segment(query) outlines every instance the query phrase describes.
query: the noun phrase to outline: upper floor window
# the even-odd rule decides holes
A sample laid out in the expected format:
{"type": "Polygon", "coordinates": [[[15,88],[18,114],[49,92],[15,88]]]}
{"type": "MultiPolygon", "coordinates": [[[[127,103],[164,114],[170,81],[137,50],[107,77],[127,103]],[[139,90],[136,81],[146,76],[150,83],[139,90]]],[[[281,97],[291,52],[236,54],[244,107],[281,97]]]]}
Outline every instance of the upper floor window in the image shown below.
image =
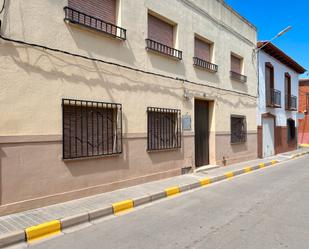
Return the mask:
{"type": "Polygon", "coordinates": [[[177,26],[168,21],[158,17],[151,13],[149,13],[148,16],[148,39],[146,39],[147,46],[146,48],[150,50],[158,52],[178,59],[182,59],[182,52],[174,48],[175,38],[174,34],[177,26]]]}
{"type": "Polygon", "coordinates": [[[195,36],[194,47],[194,56],[193,61],[194,59],[194,65],[200,67],[207,69],[214,72],[217,72],[218,68],[218,66],[214,64],[210,63],[212,62],[212,55],[213,47],[213,43],[207,42],[207,41],[195,36]]]}
{"type": "Polygon", "coordinates": [[[121,39],[126,39],[126,30],[117,26],[117,18],[118,0],[90,0],[86,1],[82,0],[68,0],[68,7],[65,7],[65,20],[69,21],[69,22],[81,25],[85,27],[97,30],[121,39]]]}
{"type": "Polygon", "coordinates": [[[241,82],[245,82],[247,81],[247,77],[244,75],[243,74],[243,58],[233,53],[231,53],[230,62],[231,60],[231,66],[230,75],[233,80],[236,80],[241,82]]]}
{"type": "Polygon", "coordinates": [[[290,110],[292,111],[297,110],[297,97],[292,95],[291,77],[289,73],[285,73],[285,104],[286,110],[290,110]]]}
{"type": "Polygon", "coordinates": [[[266,64],[265,62],[265,90],[266,102],[266,106],[270,107],[279,108],[281,107],[281,91],[275,89],[274,84],[274,68],[271,63],[267,62],[266,64]]]}
{"type": "Polygon", "coordinates": [[[68,99],[63,99],[62,103],[63,119],[63,159],[70,159],[109,155],[122,153],[122,109],[121,104],[89,101],[68,99]]]}

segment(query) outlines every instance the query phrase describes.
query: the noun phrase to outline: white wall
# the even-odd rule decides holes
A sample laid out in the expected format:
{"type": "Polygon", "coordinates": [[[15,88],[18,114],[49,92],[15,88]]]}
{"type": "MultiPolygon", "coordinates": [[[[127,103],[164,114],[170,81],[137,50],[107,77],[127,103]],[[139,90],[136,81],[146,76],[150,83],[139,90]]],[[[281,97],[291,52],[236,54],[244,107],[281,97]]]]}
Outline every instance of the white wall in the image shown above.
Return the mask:
{"type": "Polygon", "coordinates": [[[263,51],[260,51],[258,56],[259,62],[259,92],[258,109],[259,107],[258,116],[258,125],[261,126],[261,115],[268,112],[276,116],[276,126],[286,126],[287,119],[291,118],[295,120],[297,126],[297,111],[285,111],[285,73],[289,73],[291,77],[291,94],[298,97],[298,82],[299,74],[292,69],[283,64],[276,59],[269,55],[263,51]],[[281,91],[281,108],[266,108],[265,85],[265,63],[268,62],[272,64],[274,68],[274,88],[281,91]]]}

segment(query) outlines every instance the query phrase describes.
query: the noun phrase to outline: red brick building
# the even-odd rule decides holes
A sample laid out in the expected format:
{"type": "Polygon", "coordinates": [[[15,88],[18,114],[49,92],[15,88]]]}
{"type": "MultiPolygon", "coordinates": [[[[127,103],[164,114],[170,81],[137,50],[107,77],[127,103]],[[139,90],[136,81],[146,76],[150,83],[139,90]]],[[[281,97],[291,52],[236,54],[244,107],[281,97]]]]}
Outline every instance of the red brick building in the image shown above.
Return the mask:
{"type": "Polygon", "coordinates": [[[299,122],[299,129],[298,140],[299,144],[309,144],[309,94],[309,79],[301,79],[299,82],[299,111],[300,113],[304,113],[304,119],[300,119],[299,122]]]}

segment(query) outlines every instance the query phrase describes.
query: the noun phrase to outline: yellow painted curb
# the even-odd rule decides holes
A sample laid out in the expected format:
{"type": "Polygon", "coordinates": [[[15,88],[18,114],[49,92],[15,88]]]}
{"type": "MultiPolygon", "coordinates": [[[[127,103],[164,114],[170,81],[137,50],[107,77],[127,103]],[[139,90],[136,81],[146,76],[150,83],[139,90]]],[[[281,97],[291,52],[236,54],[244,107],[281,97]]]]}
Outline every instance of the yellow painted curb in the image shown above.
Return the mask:
{"type": "Polygon", "coordinates": [[[276,160],[272,160],[271,163],[273,165],[274,165],[278,162],[276,160]]]}
{"type": "Polygon", "coordinates": [[[207,185],[211,183],[211,179],[209,178],[205,178],[200,180],[200,185],[203,186],[207,185]]]}
{"type": "Polygon", "coordinates": [[[260,163],[259,166],[260,169],[265,167],[265,163],[260,163]]]}
{"type": "Polygon", "coordinates": [[[123,211],[130,209],[132,209],[134,207],[133,200],[127,200],[119,202],[112,204],[112,205],[114,212],[114,214],[116,214],[123,211]]]}
{"type": "Polygon", "coordinates": [[[234,176],[234,173],[232,172],[228,172],[224,174],[226,175],[225,176],[226,178],[230,178],[234,176]]]}
{"type": "Polygon", "coordinates": [[[309,144],[300,144],[300,147],[308,147],[309,149],[309,144]]]}
{"type": "Polygon", "coordinates": [[[165,189],[166,196],[171,196],[177,194],[181,193],[180,192],[180,191],[179,187],[175,186],[176,187],[172,187],[165,189]]]}
{"type": "Polygon", "coordinates": [[[252,170],[251,167],[246,167],[242,170],[245,170],[243,171],[247,173],[250,172],[252,170]]]}
{"type": "Polygon", "coordinates": [[[52,221],[40,224],[39,225],[30,227],[25,229],[26,237],[27,242],[31,242],[36,240],[45,238],[50,236],[53,235],[61,233],[61,224],[59,220],[56,220],[52,221]]]}

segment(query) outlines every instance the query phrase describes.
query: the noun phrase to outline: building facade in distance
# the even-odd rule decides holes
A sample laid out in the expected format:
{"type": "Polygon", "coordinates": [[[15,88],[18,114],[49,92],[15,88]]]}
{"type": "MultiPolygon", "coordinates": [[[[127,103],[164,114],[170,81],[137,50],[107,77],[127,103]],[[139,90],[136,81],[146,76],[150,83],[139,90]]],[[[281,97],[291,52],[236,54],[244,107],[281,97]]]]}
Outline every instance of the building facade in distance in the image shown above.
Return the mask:
{"type": "Polygon", "coordinates": [[[259,78],[258,131],[258,153],[259,157],[266,157],[293,150],[297,148],[297,130],[298,124],[297,120],[298,102],[298,85],[299,75],[305,72],[305,69],[277,47],[271,43],[265,42],[258,42],[257,48],[259,49],[258,56],[259,66],[258,70],[259,74],[259,78]]]}
{"type": "Polygon", "coordinates": [[[309,115],[308,117],[309,111],[309,79],[300,79],[299,82],[299,113],[303,114],[303,118],[299,120],[298,139],[298,143],[301,144],[309,144],[309,115]]]}
{"type": "Polygon", "coordinates": [[[51,204],[177,175],[200,166],[211,164],[227,164],[257,158],[257,131],[256,120],[257,74],[252,58],[252,52],[256,45],[256,28],[221,0],[133,0],[106,0],[102,1],[62,0],[7,1],[2,17],[0,48],[2,56],[0,62],[0,80],[2,89],[0,97],[1,120],[0,126],[1,178],[1,193],[0,214],[51,204]]]}

